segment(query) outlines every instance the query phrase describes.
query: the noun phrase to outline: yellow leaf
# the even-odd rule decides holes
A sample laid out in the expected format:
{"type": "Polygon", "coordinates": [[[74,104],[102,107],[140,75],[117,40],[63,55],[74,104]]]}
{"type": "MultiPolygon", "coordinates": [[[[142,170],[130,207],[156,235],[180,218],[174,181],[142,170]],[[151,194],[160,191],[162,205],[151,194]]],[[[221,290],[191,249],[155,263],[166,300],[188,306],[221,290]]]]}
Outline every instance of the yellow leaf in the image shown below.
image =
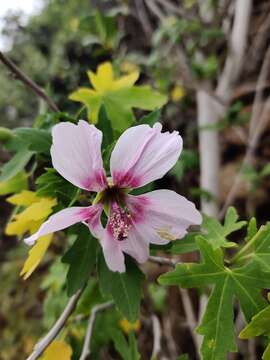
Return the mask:
{"type": "Polygon", "coordinates": [[[90,80],[93,86],[99,93],[103,93],[111,89],[113,84],[114,79],[113,78],[113,73],[112,64],[108,62],[102,63],[104,64],[99,65],[97,69],[97,73],[95,75],[91,70],[87,73],[90,80]]]}
{"type": "Polygon", "coordinates": [[[23,278],[25,280],[32,274],[39,264],[43,258],[51,242],[53,234],[50,234],[39,238],[33,247],[29,250],[28,255],[28,257],[25,262],[20,274],[23,278]]]}
{"type": "Polygon", "coordinates": [[[57,203],[56,199],[50,198],[46,198],[36,197],[35,193],[28,192],[25,196],[20,197],[21,194],[15,195],[13,198],[17,196],[17,198],[11,200],[16,204],[29,203],[32,201],[39,200],[26,207],[26,209],[19,213],[14,216],[11,221],[7,225],[5,231],[7,235],[15,235],[20,236],[29,231],[31,233],[35,232],[46,219],[52,213],[52,209],[57,203]]]}
{"type": "Polygon", "coordinates": [[[173,89],[171,91],[170,95],[171,99],[173,102],[177,102],[182,99],[185,95],[185,91],[183,87],[178,85],[175,85],[173,89]]]}
{"type": "Polygon", "coordinates": [[[40,198],[39,202],[34,203],[28,207],[19,215],[24,214],[24,219],[29,220],[34,220],[34,221],[46,218],[52,213],[52,209],[56,204],[57,203],[56,199],[44,198],[40,198]]]}
{"type": "Polygon", "coordinates": [[[12,221],[7,224],[5,231],[6,234],[10,236],[15,235],[20,236],[28,232],[32,233],[36,231],[39,228],[43,221],[33,221],[25,219],[20,217],[21,214],[17,214],[12,221]]]}
{"type": "Polygon", "coordinates": [[[139,331],[141,326],[141,324],[139,320],[137,319],[134,323],[130,323],[126,318],[124,318],[120,320],[119,324],[121,328],[125,334],[129,334],[132,331],[139,331]]]}
{"type": "Polygon", "coordinates": [[[113,82],[112,87],[113,90],[117,90],[123,88],[125,88],[133,86],[138,79],[139,77],[139,72],[137,71],[135,71],[131,73],[125,76],[124,76],[113,82]]]}
{"type": "Polygon", "coordinates": [[[28,206],[35,202],[39,201],[40,199],[41,198],[37,196],[36,193],[28,190],[24,190],[18,194],[16,194],[8,198],[7,199],[8,202],[15,205],[22,206],[28,206]]]}
{"type": "Polygon", "coordinates": [[[63,341],[58,340],[54,340],[49,346],[41,357],[40,360],[71,360],[72,352],[72,348],[68,344],[63,341]]]}

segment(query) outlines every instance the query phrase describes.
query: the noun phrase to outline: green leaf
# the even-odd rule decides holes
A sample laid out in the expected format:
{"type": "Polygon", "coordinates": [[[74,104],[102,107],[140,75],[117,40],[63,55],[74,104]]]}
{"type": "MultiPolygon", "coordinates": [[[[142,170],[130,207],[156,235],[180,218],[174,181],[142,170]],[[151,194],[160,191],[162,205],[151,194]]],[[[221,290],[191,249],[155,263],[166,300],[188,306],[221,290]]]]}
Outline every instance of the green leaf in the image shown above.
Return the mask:
{"type": "Polygon", "coordinates": [[[263,177],[262,178],[270,175],[270,164],[267,164],[267,166],[266,164],[262,170],[259,175],[261,176],[259,177],[263,177]]]}
{"type": "Polygon", "coordinates": [[[270,280],[267,272],[263,272],[258,264],[252,262],[238,268],[230,269],[224,265],[224,257],[223,252],[220,248],[214,249],[206,237],[197,236],[196,240],[200,249],[202,256],[202,262],[198,264],[194,263],[178,264],[174,271],[164,274],[159,278],[159,282],[164,285],[178,285],[186,288],[199,287],[213,284],[214,286],[203,318],[198,330],[200,334],[204,335],[204,339],[201,350],[204,359],[211,360],[217,359],[221,360],[226,359],[226,352],[236,350],[233,328],[233,298],[236,297],[239,301],[243,312],[247,320],[266,305],[261,293],[261,289],[270,288],[270,280]]]}
{"type": "Polygon", "coordinates": [[[246,221],[238,221],[239,217],[234,207],[229,207],[225,216],[224,228],[224,232],[225,236],[227,236],[236,231],[240,229],[246,225],[246,221]]]}
{"type": "Polygon", "coordinates": [[[247,230],[247,234],[245,238],[245,241],[248,242],[254,237],[258,230],[257,225],[257,221],[255,217],[252,217],[249,222],[248,225],[247,230]]]}
{"type": "Polygon", "coordinates": [[[227,211],[225,218],[224,224],[223,226],[214,218],[204,215],[202,227],[208,233],[205,236],[210,243],[211,243],[214,248],[222,247],[226,248],[236,246],[236,244],[227,240],[227,236],[236,231],[240,229],[246,225],[246,221],[238,221],[239,216],[237,215],[236,210],[231,206],[227,211]]]}
{"type": "Polygon", "coordinates": [[[96,262],[96,258],[97,240],[91,236],[89,229],[85,225],[81,224],[79,226],[78,235],[77,239],[71,247],[62,258],[62,262],[69,264],[69,269],[67,275],[67,291],[68,297],[72,295],[78,290],[87,282],[96,262]]]}
{"type": "Polygon", "coordinates": [[[126,265],[126,273],[113,272],[109,270],[106,264],[103,256],[101,255],[99,259],[98,267],[99,281],[101,291],[104,295],[111,296],[120,312],[131,322],[135,322],[138,317],[140,303],[141,299],[142,291],[142,283],[144,279],[144,275],[133,261],[129,258],[127,258],[126,265]]]}
{"type": "Polygon", "coordinates": [[[33,152],[28,150],[29,149],[21,149],[19,152],[14,155],[12,159],[5,164],[2,168],[1,174],[0,177],[0,181],[6,181],[12,178],[22,171],[27,164],[34,153],[33,152]]]}
{"type": "Polygon", "coordinates": [[[170,249],[169,250],[170,253],[175,254],[182,254],[192,252],[199,249],[195,238],[199,234],[197,233],[189,233],[182,239],[176,240],[172,242],[172,245],[170,249]]]}
{"type": "MultiPolygon", "coordinates": [[[[232,260],[235,264],[235,262],[239,263],[247,259],[251,259],[255,263],[256,263],[261,267],[263,271],[270,271],[270,221],[265,225],[261,226],[259,230],[247,243],[232,260]]],[[[254,228],[250,232],[254,233],[254,228]]],[[[254,227],[254,223],[252,226],[254,227]]]]}
{"type": "Polygon", "coordinates": [[[59,175],[56,172],[53,168],[47,168],[45,173],[38,177],[36,181],[37,187],[37,196],[43,196],[56,197],[61,200],[62,203],[67,206],[71,206],[70,204],[74,202],[74,197],[78,195],[78,189],[59,175]]]}
{"type": "Polygon", "coordinates": [[[243,329],[239,335],[240,339],[246,339],[262,335],[266,335],[266,336],[270,337],[270,305],[269,305],[264,309],[259,312],[259,313],[252,317],[251,322],[243,329]]]}
{"type": "Polygon", "coordinates": [[[114,330],[111,335],[114,343],[115,348],[121,356],[122,360],[140,360],[140,355],[138,351],[136,338],[133,332],[130,333],[128,337],[128,342],[126,339],[124,335],[118,330],[114,330]]]}
{"type": "Polygon", "coordinates": [[[142,117],[135,125],[148,124],[149,126],[153,126],[154,124],[160,120],[161,112],[161,110],[159,109],[157,110],[155,110],[148,114],[142,117]]]}
{"type": "Polygon", "coordinates": [[[155,91],[149,86],[134,86],[129,88],[123,88],[110,93],[107,96],[115,101],[121,102],[123,106],[127,109],[135,108],[139,108],[145,110],[154,110],[159,108],[163,106],[167,102],[167,98],[166,96],[155,91]]]}
{"type": "MultiPolygon", "coordinates": [[[[246,339],[262,335],[264,335],[270,338],[270,305],[269,305],[264,309],[259,312],[259,313],[252,317],[251,322],[240,332],[239,337],[242,339],[246,339]]],[[[269,360],[270,358],[270,342],[269,342],[266,348],[262,357],[263,360],[269,360]]]]}
{"type": "Polygon", "coordinates": [[[28,185],[27,178],[28,178],[26,173],[24,171],[19,173],[9,180],[0,182],[0,195],[4,195],[12,193],[19,192],[25,189],[27,189],[28,185]]]}
{"type": "Polygon", "coordinates": [[[50,133],[48,131],[40,129],[28,128],[17,128],[14,132],[17,136],[19,138],[23,141],[24,141],[28,149],[35,152],[40,153],[46,154],[47,156],[50,152],[50,150],[52,143],[52,137],[50,133]]]}
{"type": "Polygon", "coordinates": [[[94,89],[80,88],[71,94],[69,99],[83,103],[87,107],[88,113],[88,117],[91,122],[96,123],[98,118],[98,114],[102,105],[104,105],[107,113],[111,121],[111,125],[114,130],[122,132],[136,121],[132,109],[137,108],[150,111],[158,109],[167,102],[167,97],[154,90],[149,86],[134,86],[140,74],[136,70],[126,75],[116,79],[111,63],[103,63],[98,66],[96,74],[90,71],[87,73],[94,89]]]}
{"type": "Polygon", "coordinates": [[[227,359],[226,352],[236,352],[237,348],[235,340],[233,317],[233,309],[232,305],[233,299],[233,290],[229,275],[224,278],[224,282],[218,283],[213,290],[209,299],[207,307],[202,321],[200,325],[197,329],[197,333],[204,335],[204,338],[201,350],[203,358],[208,360],[227,359]]]}
{"type": "Polygon", "coordinates": [[[103,134],[103,140],[102,145],[104,149],[105,149],[113,143],[114,139],[113,131],[110,120],[107,115],[107,113],[104,105],[102,105],[100,109],[99,114],[97,126],[102,132],[103,134]]]}

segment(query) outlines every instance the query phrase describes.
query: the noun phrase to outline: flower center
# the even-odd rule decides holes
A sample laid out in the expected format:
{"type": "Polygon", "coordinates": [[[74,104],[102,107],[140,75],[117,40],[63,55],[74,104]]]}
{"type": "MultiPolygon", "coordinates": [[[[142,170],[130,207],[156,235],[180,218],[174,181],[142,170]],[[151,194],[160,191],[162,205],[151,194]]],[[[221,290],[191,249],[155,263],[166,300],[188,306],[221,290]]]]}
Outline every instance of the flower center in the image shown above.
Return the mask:
{"type": "Polygon", "coordinates": [[[122,208],[116,203],[113,203],[112,207],[111,205],[111,210],[109,220],[109,226],[112,230],[113,236],[117,241],[122,241],[126,239],[127,239],[130,227],[131,227],[131,216],[127,208],[126,207],[122,208]]]}

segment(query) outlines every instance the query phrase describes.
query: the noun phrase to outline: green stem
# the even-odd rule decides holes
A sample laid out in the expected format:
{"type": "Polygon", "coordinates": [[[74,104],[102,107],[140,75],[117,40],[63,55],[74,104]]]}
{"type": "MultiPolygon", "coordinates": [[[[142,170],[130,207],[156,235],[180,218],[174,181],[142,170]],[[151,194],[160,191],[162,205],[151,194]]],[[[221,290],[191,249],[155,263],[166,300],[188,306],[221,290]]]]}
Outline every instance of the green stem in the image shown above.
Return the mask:
{"type": "MultiPolygon", "coordinates": [[[[265,226],[262,226],[253,238],[248,242],[246,244],[231,260],[231,264],[232,264],[239,261],[240,258],[241,260],[247,256],[247,255],[243,257],[243,255],[245,255],[253,246],[255,242],[256,244],[257,239],[261,234],[261,232],[265,230],[265,226]]],[[[250,256],[253,254],[247,254],[250,256]]]]}

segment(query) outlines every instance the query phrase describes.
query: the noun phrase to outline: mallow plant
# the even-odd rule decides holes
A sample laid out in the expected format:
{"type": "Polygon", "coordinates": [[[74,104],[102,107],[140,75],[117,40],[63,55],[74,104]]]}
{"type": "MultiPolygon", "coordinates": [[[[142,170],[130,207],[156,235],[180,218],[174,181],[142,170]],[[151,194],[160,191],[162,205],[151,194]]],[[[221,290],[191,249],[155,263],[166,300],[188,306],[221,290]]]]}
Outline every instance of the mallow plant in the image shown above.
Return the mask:
{"type": "MultiPolygon", "coordinates": [[[[42,261],[51,243],[62,232],[61,240],[63,252],[60,263],[55,255],[55,263],[49,264],[46,288],[53,284],[56,273],[62,275],[62,265],[67,270],[58,287],[69,299],[61,314],[41,341],[37,342],[29,359],[38,359],[40,355],[56,354],[62,351],[71,359],[72,350],[70,346],[68,332],[61,332],[63,328],[69,329],[73,326],[72,315],[77,303],[87,301],[88,307],[79,306],[82,312],[75,315],[89,318],[84,340],[79,343],[80,355],[74,358],[86,359],[90,351],[91,337],[95,337],[93,326],[97,313],[110,309],[113,319],[108,326],[111,330],[109,336],[123,359],[140,359],[135,333],[140,331],[140,302],[144,295],[143,286],[151,281],[146,279],[148,261],[163,265],[162,274],[155,280],[162,286],[176,286],[182,288],[197,288],[209,298],[200,323],[192,331],[203,337],[199,356],[205,360],[226,360],[229,352],[237,352],[237,331],[235,313],[243,313],[247,326],[240,333],[241,338],[260,336],[269,337],[269,306],[265,295],[270,286],[270,224],[258,228],[256,218],[241,222],[233,206],[228,209],[223,222],[201,213],[192,201],[169,189],[159,189],[155,181],[164,177],[181,158],[183,141],[178,131],[165,131],[162,126],[161,108],[167,101],[166,97],[148,86],[134,86],[139,76],[137,72],[118,78],[114,75],[112,64],[106,63],[99,66],[96,74],[92,72],[88,73],[92,88],[81,88],[73,92],[69,98],[84,104],[87,114],[82,110],[80,117],[88,120],[78,119],[72,115],[58,111],[54,113],[48,112],[38,117],[32,127],[11,130],[0,128],[0,138],[4,148],[12,154],[11,159],[2,167],[0,177],[0,195],[10,195],[6,200],[15,206],[6,228],[6,235],[16,235],[24,241],[29,252],[21,274],[27,280],[42,261]],[[181,262],[181,254],[194,253],[197,262],[181,262]],[[150,111],[138,120],[132,111],[133,107],[150,111]],[[115,325],[120,316],[124,336],[115,325]],[[98,294],[93,290],[98,286],[98,294]]],[[[268,345],[262,359],[270,359],[268,345]]]]}

